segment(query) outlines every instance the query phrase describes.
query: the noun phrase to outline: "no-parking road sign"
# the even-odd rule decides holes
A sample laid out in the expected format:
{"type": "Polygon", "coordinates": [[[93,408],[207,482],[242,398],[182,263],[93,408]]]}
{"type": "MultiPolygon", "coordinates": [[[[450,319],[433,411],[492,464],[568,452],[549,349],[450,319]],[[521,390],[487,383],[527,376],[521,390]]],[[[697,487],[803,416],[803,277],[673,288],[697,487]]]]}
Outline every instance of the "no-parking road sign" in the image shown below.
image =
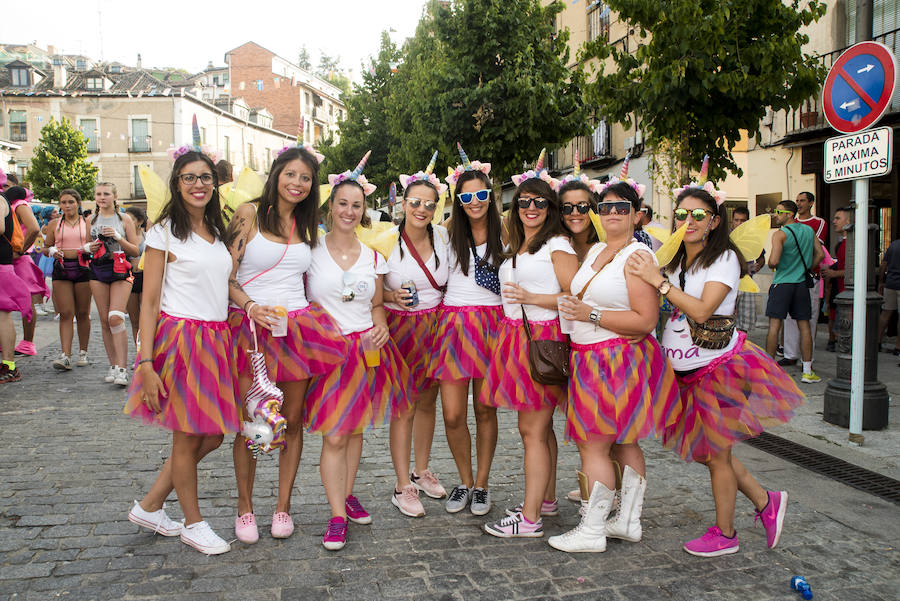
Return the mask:
{"type": "Polygon", "coordinates": [[[894,92],[896,82],[897,60],[894,54],[887,46],[876,42],[867,41],[856,44],[841,54],[828,73],[824,87],[823,100],[825,117],[830,125],[836,130],[843,133],[855,133],[866,129],[878,121],[888,107],[894,92]]]}

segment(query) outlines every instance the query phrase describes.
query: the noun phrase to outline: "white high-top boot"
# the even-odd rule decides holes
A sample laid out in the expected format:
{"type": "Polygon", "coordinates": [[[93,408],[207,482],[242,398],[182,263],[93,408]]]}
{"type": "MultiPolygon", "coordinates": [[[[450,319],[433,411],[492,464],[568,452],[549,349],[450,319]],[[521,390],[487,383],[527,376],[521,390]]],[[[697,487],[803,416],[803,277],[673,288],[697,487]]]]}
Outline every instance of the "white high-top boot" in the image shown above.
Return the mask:
{"type": "Polygon", "coordinates": [[[577,471],[581,491],[582,499],[581,514],[581,522],[572,530],[560,535],[553,536],[548,539],[549,544],[556,549],[567,552],[604,552],[606,548],[606,519],[613,502],[614,492],[599,482],[594,482],[592,490],[588,496],[588,480],[586,474],[577,471]]]}
{"type": "Polygon", "coordinates": [[[640,520],[646,487],[646,479],[639,475],[634,469],[626,465],[623,473],[618,512],[606,522],[606,536],[633,542],[641,541],[642,529],[640,520]]]}

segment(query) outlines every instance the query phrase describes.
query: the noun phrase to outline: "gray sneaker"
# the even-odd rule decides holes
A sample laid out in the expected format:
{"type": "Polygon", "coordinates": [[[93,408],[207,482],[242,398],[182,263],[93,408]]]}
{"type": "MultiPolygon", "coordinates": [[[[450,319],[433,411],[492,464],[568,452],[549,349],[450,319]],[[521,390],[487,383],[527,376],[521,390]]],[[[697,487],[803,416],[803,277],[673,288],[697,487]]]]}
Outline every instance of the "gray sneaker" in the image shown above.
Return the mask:
{"type": "Polygon", "coordinates": [[[445,505],[446,511],[450,513],[457,513],[464,509],[468,504],[472,496],[472,490],[461,484],[453,488],[445,505]]]}
{"type": "Polygon", "coordinates": [[[66,354],[62,353],[59,358],[55,359],[52,364],[53,368],[57,370],[63,371],[72,369],[72,365],[70,357],[66,354]]]}
{"type": "Polygon", "coordinates": [[[489,513],[492,507],[490,492],[483,488],[477,487],[473,489],[471,494],[472,498],[470,508],[472,515],[481,516],[489,513]]]}

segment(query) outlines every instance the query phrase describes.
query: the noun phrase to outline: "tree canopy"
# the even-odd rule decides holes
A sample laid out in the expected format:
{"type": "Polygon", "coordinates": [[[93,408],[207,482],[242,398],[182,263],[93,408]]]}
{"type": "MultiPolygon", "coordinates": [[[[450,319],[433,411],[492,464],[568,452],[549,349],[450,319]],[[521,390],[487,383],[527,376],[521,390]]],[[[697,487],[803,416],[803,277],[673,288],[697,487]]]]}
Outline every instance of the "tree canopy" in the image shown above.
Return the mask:
{"type": "Polygon", "coordinates": [[[75,188],[85,200],[93,197],[93,190],[98,172],[98,168],[87,160],[87,141],[83,134],[72,126],[70,122],[64,118],[59,122],[52,118],[42,129],[40,139],[34,150],[28,177],[32,185],[36,198],[45,201],[56,200],[59,191],[65,188],[75,188]]]}

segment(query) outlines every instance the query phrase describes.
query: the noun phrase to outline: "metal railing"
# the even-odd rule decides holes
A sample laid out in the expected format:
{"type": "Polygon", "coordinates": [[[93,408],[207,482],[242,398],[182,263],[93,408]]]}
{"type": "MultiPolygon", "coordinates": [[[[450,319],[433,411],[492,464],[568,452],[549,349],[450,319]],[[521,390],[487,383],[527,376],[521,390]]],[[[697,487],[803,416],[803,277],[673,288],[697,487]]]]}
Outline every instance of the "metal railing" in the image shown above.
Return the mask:
{"type": "MultiPolygon", "coordinates": [[[[816,94],[803,102],[799,109],[789,109],[784,113],[785,121],[785,131],[786,135],[823,128],[828,126],[824,113],[821,88],[816,94]]],[[[897,41],[900,34],[900,29],[895,29],[875,37],[873,41],[879,42],[887,46],[896,56],[897,50],[897,41]]],[[[819,61],[826,69],[830,69],[839,56],[850,46],[817,56],[819,61]]],[[[892,99],[888,111],[892,112],[900,108],[900,91],[892,99]]]]}

